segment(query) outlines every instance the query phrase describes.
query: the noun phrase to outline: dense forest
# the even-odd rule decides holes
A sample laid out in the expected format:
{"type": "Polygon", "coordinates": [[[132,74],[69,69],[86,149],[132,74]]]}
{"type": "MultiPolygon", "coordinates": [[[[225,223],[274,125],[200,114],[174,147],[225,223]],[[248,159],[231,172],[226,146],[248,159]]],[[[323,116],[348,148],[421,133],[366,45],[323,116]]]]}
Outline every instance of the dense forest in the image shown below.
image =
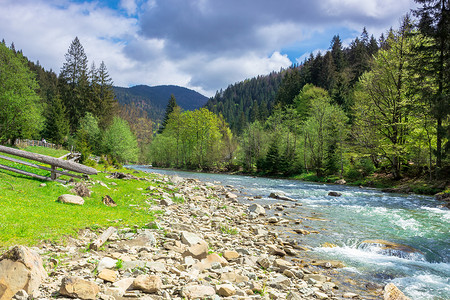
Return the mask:
{"type": "MultiPolygon", "coordinates": [[[[309,56],[304,62],[276,72],[239,82],[219,91],[200,109],[185,111],[177,103],[176,97],[172,95],[166,108],[145,106],[142,95],[115,88],[103,61],[98,67],[92,62],[90,67],[81,42],[76,37],[69,48],[59,74],[30,61],[12,45],[7,47],[4,41],[0,44],[0,106],[0,142],[13,144],[17,138],[43,138],[66,147],[75,146],[82,154],[84,163],[95,163],[90,159],[93,154],[109,161],[151,163],[157,166],[216,171],[242,171],[248,173],[278,176],[295,176],[301,174],[313,174],[317,178],[343,178],[354,181],[362,180],[375,173],[398,179],[405,177],[422,177],[431,180],[448,178],[450,174],[450,124],[449,120],[450,100],[450,13],[445,1],[418,0],[422,7],[405,16],[398,29],[391,29],[376,39],[365,30],[347,46],[343,46],[339,34],[333,37],[328,51],[309,56]],[[155,126],[155,113],[164,116],[160,126],[155,126]],[[127,98],[124,104],[118,104],[116,92],[127,98]]],[[[197,104],[206,99],[193,97],[197,104]]]]}
{"type": "MultiPolygon", "coordinates": [[[[338,35],[333,37],[328,52],[312,55],[302,63],[281,71],[243,81],[218,92],[208,102],[205,107],[230,125],[232,137],[220,160],[196,161],[197,165],[179,155],[178,132],[171,128],[184,115],[175,109],[168,118],[168,129],[158,139],[158,148],[175,149],[176,154],[152,155],[154,164],[182,168],[241,170],[251,173],[288,176],[313,173],[319,178],[335,176],[357,181],[374,173],[387,174],[394,179],[405,177],[426,177],[431,180],[448,178],[450,161],[449,84],[450,31],[448,10],[438,5],[432,7],[426,3],[438,3],[438,1],[424,1],[424,7],[413,12],[414,20],[411,15],[406,15],[398,29],[391,29],[377,39],[364,28],[362,34],[345,47],[338,35]]],[[[226,139],[215,141],[224,148],[226,139]]],[[[213,135],[215,131],[211,130],[208,134],[213,135]]]]}

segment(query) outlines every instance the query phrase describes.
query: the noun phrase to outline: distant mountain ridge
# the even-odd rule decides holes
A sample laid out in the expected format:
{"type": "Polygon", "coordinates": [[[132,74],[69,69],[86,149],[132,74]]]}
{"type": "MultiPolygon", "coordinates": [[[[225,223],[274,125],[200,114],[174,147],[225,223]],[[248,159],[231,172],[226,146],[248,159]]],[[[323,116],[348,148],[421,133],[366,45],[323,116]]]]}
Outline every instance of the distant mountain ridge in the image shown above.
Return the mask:
{"type": "Polygon", "coordinates": [[[193,90],[187,88],[174,85],[164,85],[156,86],[138,85],[129,88],[121,87],[114,87],[114,91],[117,99],[120,104],[129,104],[133,103],[148,112],[149,116],[154,122],[158,122],[164,118],[165,109],[172,93],[175,96],[177,104],[184,110],[194,110],[203,107],[209,99],[207,97],[193,90]]]}

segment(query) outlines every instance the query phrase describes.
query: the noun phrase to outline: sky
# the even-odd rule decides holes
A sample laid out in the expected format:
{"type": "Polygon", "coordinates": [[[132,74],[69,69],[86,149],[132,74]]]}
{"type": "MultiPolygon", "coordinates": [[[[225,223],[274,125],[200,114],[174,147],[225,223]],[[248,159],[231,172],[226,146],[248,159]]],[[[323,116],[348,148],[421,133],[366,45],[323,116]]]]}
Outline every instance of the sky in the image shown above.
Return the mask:
{"type": "Polygon", "coordinates": [[[0,0],[0,39],[5,39],[7,45],[14,43],[16,50],[21,49],[29,59],[59,74],[69,47],[74,38],[78,37],[85,50],[90,66],[93,62],[98,67],[103,60],[115,85],[125,87],[143,84],[151,86],[173,84],[193,89],[209,97],[229,85],[246,79],[276,71],[302,61],[312,53],[324,52],[329,49],[333,35],[339,35],[344,45],[348,45],[354,38],[360,35],[364,27],[377,38],[391,27],[397,28],[403,15],[416,6],[413,0],[107,0],[0,0]]]}

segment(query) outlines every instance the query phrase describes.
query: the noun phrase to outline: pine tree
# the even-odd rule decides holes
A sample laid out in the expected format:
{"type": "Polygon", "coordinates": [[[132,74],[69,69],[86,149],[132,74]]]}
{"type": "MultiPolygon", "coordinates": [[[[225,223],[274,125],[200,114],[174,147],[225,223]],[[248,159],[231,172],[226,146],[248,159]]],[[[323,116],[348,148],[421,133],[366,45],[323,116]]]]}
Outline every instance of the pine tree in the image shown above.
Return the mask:
{"type": "Polygon", "coordinates": [[[89,109],[89,93],[88,70],[88,61],[84,49],[77,36],[72,42],[65,56],[65,60],[59,76],[59,89],[61,97],[68,113],[70,126],[72,132],[76,131],[79,121],[89,109]]]}
{"type": "Polygon", "coordinates": [[[66,142],[69,132],[69,124],[65,108],[59,95],[56,95],[51,101],[47,107],[46,114],[46,118],[45,127],[43,135],[50,141],[56,144],[62,145],[66,142]]]}
{"type": "Polygon", "coordinates": [[[168,121],[169,121],[170,115],[178,105],[177,105],[175,96],[172,93],[171,96],[167,105],[166,109],[165,116],[161,125],[158,131],[158,134],[162,134],[167,125],[168,121]]]}
{"type": "Polygon", "coordinates": [[[99,123],[100,127],[105,128],[110,124],[113,119],[113,117],[118,109],[118,104],[114,93],[113,86],[113,82],[107,70],[106,65],[103,60],[100,65],[97,73],[99,86],[99,93],[97,96],[99,101],[96,106],[96,115],[99,119],[99,123]]]}
{"type": "Polygon", "coordinates": [[[436,162],[438,169],[442,167],[442,161],[444,157],[443,143],[446,132],[443,125],[450,111],[450,2],[447,0],[414,0],[423,6],[413,11],[420,19],[418,27],[422,34],[431,39],[431,43],[423,42],[417,49],[418,53],[417,70],[423,82],[433,82],[437,89],[424,89],[421,94],[424,98],[429,100],[433,108],[433,113],[436,120],[437,135],[436,156],[436,162]]]}

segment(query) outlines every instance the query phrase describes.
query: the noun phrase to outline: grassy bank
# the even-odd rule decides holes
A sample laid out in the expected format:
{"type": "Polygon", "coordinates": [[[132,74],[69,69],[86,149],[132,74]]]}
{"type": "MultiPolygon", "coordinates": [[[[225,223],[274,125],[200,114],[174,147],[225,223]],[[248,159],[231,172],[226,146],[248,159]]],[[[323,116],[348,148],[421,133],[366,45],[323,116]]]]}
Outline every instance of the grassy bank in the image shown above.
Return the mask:
{"type": "MultiPolygon", "coordinates": [[[[4,248],[15,244],[34,245],[43,240],[62,241],[66,235],[76,236],[78,231],[83,228],[92,228],[110,226],[122,227],[129,226],[144,226],[155,219],[155,212],[149,211],[148,197],[145,190],[149,185],[158,186],[163,184],[156,181],[112,179],[106,177],[109,172],[104,172],[91,176],[91,197],[84,197],[86,203],[82,206],[63,204],[55,201],[62,194],[71,193],[72,186],[54,182],[46,182],[0,169],[0,248],[4,248]],[[109,195],[117,204],[116,208],[103,205],[102,199],[105,195],[109,195]],[[104,185],[98,184],[103,181],[104,185]],[[45,182],[45,186],[40,185],[45,182]]],[[[25,150],[58,157],[67,152],[34,146],[25,150]]],[[[132,173],[136,176],[150,176],[144,173],[138,174],[132,173]]],[[[124,170],[109,170],[128,173],[132,171],[124,170]]],[[[7,163],[3,160],[2,165],[7,163]]],[[[102,170],[106,169],[101,165],[102,170]]]]}

